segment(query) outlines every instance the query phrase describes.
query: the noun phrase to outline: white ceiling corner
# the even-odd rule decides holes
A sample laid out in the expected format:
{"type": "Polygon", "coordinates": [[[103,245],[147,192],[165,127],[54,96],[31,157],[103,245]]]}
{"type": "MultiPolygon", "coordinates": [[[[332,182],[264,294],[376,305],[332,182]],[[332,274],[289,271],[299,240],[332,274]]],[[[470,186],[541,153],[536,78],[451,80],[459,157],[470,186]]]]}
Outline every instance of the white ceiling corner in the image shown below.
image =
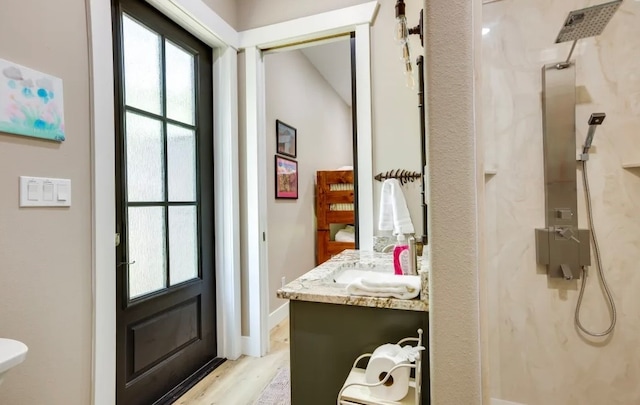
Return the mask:
{"type": "Polygon", "coordinates": [[[340,97],[344,100],[347,105],[351,107],[352,103],[351,84],[351,56],[350,41],[347,36],[343,39],[301,49],[301,51],[309,60],[340,97]]]}

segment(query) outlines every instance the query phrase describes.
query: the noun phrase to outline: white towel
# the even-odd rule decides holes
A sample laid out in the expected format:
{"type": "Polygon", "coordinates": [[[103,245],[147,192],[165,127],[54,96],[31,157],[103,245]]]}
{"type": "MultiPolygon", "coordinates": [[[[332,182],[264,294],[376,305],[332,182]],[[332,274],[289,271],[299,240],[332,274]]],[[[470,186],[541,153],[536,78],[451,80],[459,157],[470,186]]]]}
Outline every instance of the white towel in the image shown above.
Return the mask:
{"type": "Polygon", "coordinates": [[[387,231],[392,230],[394,235],[403,234],[410,234],[414,233],[414,229],[403,193],[398,179],[388,179],[383,182],[381,193],[379,217],[379,223],[378,228],[382,231],[387,231]]]}
{"type": "Polygon", "coordinates": [[[355,231],[353,226],[347,225],[344,229],[340,229],[335,235],[335,236],[334,240],[338,242],[345,242],[354,243],[355,241],[355,231]]]}
{"type": "Polygon", "coordinates": [[[350,283],[346,288],[347,292],[352,295],[382,297],[392,297],[402,299],[412,299],[419,295],[421,287],[421,281],[420,276],[398,275],[383,273],[385,274],[373,273],[370,276],[357,278],[350,283]]]}

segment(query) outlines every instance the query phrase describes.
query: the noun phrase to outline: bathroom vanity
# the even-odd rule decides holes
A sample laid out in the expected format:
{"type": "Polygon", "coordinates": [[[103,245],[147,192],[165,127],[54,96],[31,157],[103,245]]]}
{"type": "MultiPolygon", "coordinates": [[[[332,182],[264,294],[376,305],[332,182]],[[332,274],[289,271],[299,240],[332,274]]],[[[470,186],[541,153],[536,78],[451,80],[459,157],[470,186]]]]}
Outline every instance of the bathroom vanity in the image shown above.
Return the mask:
{"type": "MultiPolygon", "coordinates": [[[[421,327],[424,332],[423,342],[428,342],[428,271],[420,271],[422,287],[419,297],[409,300],[360,296],[351,296],[346,291],[344,283],[336,282],[345,271],[352,270],[389,271],[392,267],[392,257],[390,253],[365,252],[346,250],[278,290],[278,298],[290,299],[291,404],[324,405],[336,403],[337,396],[356,358],[363,353],[371,353],[377,347],[386,343],[394,343],[403,338],[417,336],[417,329],[421,327]]],[[[428,348],[423,352],[422,373],[423,377],[422,404],[429,404],[429,366],[428,348]]]]}

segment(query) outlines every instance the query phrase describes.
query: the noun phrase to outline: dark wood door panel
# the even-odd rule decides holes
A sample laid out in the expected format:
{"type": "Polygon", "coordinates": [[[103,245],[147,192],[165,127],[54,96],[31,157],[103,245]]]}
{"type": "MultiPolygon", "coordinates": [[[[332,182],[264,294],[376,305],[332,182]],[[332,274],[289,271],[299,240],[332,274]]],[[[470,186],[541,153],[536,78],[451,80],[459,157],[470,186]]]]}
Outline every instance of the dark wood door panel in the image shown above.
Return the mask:
{"type": "Polygon", "coordinates": [[[127,341],[130,349],[134,354],[130,360],[133,376],[142,372],[167,358],[190,343],[200,338],[200,301],[198,297],[178,305],[163,312],[154,314],[148,319],[130,326],[127,341]]]}

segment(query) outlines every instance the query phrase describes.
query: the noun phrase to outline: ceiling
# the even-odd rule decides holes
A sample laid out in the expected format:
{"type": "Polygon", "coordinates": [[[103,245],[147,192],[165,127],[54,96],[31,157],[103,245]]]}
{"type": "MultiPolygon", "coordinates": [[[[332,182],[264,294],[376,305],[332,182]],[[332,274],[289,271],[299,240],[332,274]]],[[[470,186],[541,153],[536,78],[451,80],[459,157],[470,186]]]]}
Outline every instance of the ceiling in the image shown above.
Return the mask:
{"type": "Polygon", "coordinates": [[[316,68],[325,79],[345,102],[348,106],[352,106],[351,85],[351,53],[349,36],[345,38],[330,42],[304,48],[300,50],[316,68]]]}

